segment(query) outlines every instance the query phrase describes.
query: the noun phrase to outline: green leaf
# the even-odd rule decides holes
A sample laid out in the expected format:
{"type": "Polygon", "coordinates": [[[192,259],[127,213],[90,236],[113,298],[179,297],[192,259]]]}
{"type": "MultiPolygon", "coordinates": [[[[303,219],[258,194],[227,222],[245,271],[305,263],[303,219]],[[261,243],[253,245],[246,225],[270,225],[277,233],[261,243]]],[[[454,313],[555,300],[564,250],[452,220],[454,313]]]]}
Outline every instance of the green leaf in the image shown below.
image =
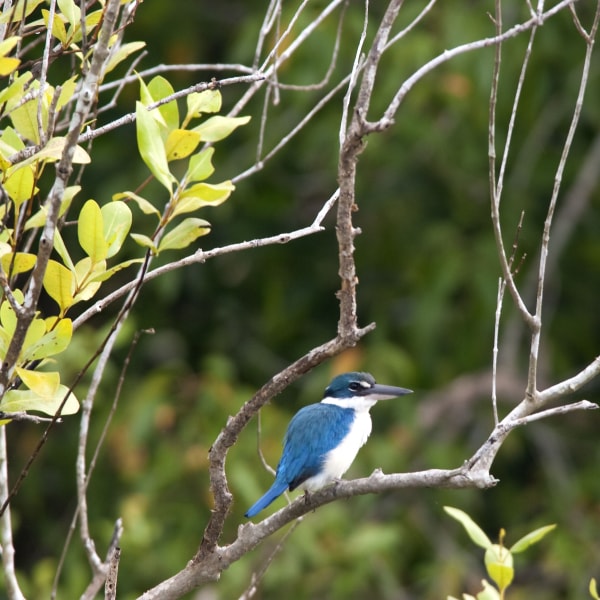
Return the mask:
{"type": "Polygon", "coordinates": [[[204,113],[213,113],[217,112],[221,109],[222,99],[220,92],[217,90],[206,90],[202,92],[189,94],[186,98],[187,106],[186,122],[195,117],[199,117],[204,113]]]}
{"type": "Polygon", "coordinates": [[[1,257],[1,262],[3,271],[11,276],[26,272],[32,269],[36,263],[37,259],[36,255],[33,254],[17,252],[16,254],[11,253],[5,254],[1,257]]]}
{"type": "Polygon", "coordinates": [[[61,264],[53,260],[49,260],[43,282],[44,288],[51,298],[55,300],[63,314],[73,303],[73,293],[76,285],[75,278],[72,272],[61,264]]]}
{"type": "Polygon", "coordinates": [[[138,149],[143,160],[152,173],[161,184],[171,193],[174,179],[169,170],[165,148],[164,144],[161,137],[159,125],[150,113],[141,102],[136,102],[136,125],[138,149]]]}
{"type": "Polygon", "coordinates": [[[112,54],[105,69],[105,73],[109,72],[132,54],[145,47],[147,43],[140,41],[126,43],[121,45],[114,54],[112,54]]]}
{"type": "Polygon", "coordinates": [[[5,39],[0,42],[0,76],[6,76],[12,73],[19,65],[21,61],[17,58],[7,56],[14,48],[21,38],[20,36],[13,36],[5,39]]]}
{"type": "Polygon", "coordinates": [[[155,244],[151,238],[143,234],[131,233],[131,236],[137,244],[145,248],[150,249],[153,254],[157,254],[158,250],[155,244]]]}
{"type": "MultiPolygon", "coordinates": [[[[103,9],[98,10],[87,13],[86,14],[84,27],[87,35],[89,35],[94,28],[101,22],[103,15],[103,9]]],[[[73,29],[71,34],[72,38],[71,42],[76,44],[80,42],[82,38],[81,22],[79,22],[73,29]]]]}
{"type": "Polygon", "coordinates": [[[169,232],[165,234],[159,244],[158,252],[169,249],[182,249],[187,247],[199,237],[210,233],[210,225],[206,220],[195,218],[187,218],[169,232]]]}
{"type": "Polygon", "coordinates": [[[542,527],[535,530],[526,535],[516,542],[509,550],[513,553],[518,553],[523,551],[533,544],[538,542],[540,540],[547,534],[551,531],[556,528],[556,524],[546,526],[542,527]]]}
{"type": "Polygon", "coordinates": [[[12,36],[0,41],[0,56],[4,57],[12,51],[15,47],[21,38],[21,36],[12,36]]]}
{"type": "Polygon", "coordinates": [[[230,135],[236,128],[249,122],[251,116],[237,117],[226,117],[218,115],[209,118],[192,130],[199,133],[202,141],[213,142],[219,141],[230,135]]]}
{"type": "Polygon", "coordinates": [[[0,76],[6,76],[10,74],[17,69],[20,63],[19,59],[12,57],[0,57],[0,76]]]}
{"type": "MultiPolygon", "coordinates": [[[[62,318],[55,322],[54,327],[45,333],[27,347],[24,346],[23,357],[23,361],[41,360],[53,356],[62,352],[67,348],[71,341],[73,331],[71,319],[62,318]]],[[[36,319],[34,322],[38,321],[44,325],[45,332],[48,325],[43,321],[36,319]]]]}
{"type": "Polygon", "coordinates": [[[172,217],[185,213],[193,212],[205,206],[216,206],[222,204],[230,195],[235,186],[229,181],[218,184],[213,184],[199,183],[192,186],[183,192],[178,199],[172,214],[172,217]]]}
{"type": "Polygon", "coordinates": [[[61,234],[58,228],[55,231],[54,245],[54,249],[58,253],[64,264],[70,271],[74,272],[75,268],[74,264],[69,254],[61,234]]]}
{"type": "Polygon", "coordinates": [[[19,377],[30,390],[43,397],[52,397],[56,392],[60,384],[60,378],[59,373],[53,372],[49,372],[35,371],[22,368],[16,367],[16,371],[19,377]]]}
{"type": "Polygon", "coordinates": [[[106,258],[110,258],[117,254],[121,248],[130,230],[132,223],[132,212],[124,201],[115,201],[105,205],[101,209],[104,227],[103,234],[107,247],[106,258]]]}
{"type": "MultiPolygon", "coordinates": [[[[63,47],[63,48],[67,48],[70,44],[70,40],[66,29],[65,24],[60,14],[55,14],[52,24],[52,35],[58,39],[63,47]]],[[[42,15],[45,26],[48,28],[50,17],[50,11],[43,9],[42,11],[42,15]]]]}
{"type": "MultiPolygon", "coordinates": [[[[3,327],[11,337],[16,328],[17,318],[12,307],[8,301],[9,300],[4,300],[0,306],[0,321],[3,327]]],[[[17,289],[13,291],[13,297],[20,306],[23,302],[23,293],[17,289]]]]}
{"type": "Polygon", "coordinates": [[[100,273],[93,275],[90,281],[97,282],[102,282],[107,280],[111,277],[116,273],[134,264],[140,264],[144,262],[143,257],[138,259],[132,259],[119,263],[108,269],[100,273]]]}
{"type": "Polygon", "coordinates": [[[29,349],[37,345],[37,344],[46,332],[46,326],[44,321],[38,318],[34,318],[29,326],[25,337],[20,355],[20,359],[23,361],[29,360],[29,349]]]}
{"type": "Polygon", "coordinates": [[[486,549],[484,560],[488,574],[502,592],[510,585],[514,577],[513,557],[510,551],[504,547],[497,544],[494,544],[486,549]]]}
{"type": "Polygon", "coordinates": [[[5,11],[0,17],[0,23],[18,22],[29,16],[44,0],[18,0],[14,6],[9,10],[5,11]]]}
{"type": "MultiPolygon", "coordinates": [[[[62,198],[59,213],[59,217],[63,216],[69,208],[75,195],[81,190],[81,186],[70,186],[66,188],[62,198]]],[[[38,227],[42,227],[45,225],[47,217],[47,208],[43,205],[38,212],[37,212],[26,221],[25,226],[25,230],[38,227]]]]}
{"type": "Polygon", "coordinates": [[[196,132],[183,129],[175,129],[169,132],[165,145],[165,149],[168,161],[179,160],[187,157],[195,151],[200,141],[200,135],[196,132]]]}
{"type": "Polygon", "coordinates": [[[75,271],[76,287],[74,295],[74,302],[86,301],[91,299],[97,292],[101,286],[101,282],[94,279],[97,275],[106,272],[106,261],[93,262],[88,256],[79,261],[75,266],[75,271]]]}
{"type": "MultiPolygon", "coordinates": [[[[29,101],[14,109],[10,114],[10,117],[14,127],[21,136],[29,140],[35,144],[39,144],[40,142],[37,119],[37,103],[33,101],[29,101]]],[[[45,111],[42,108],[42,120],[43,122],[44,111],[47,119],[47,106],[45,111]]],[[[48,122],[43,123],[44,128],[48,122]]]]}
{"type": "Polygon", "coordinates": [[[121,199],[128,199],[134,201],[142,211],[145,214],[153,214],[160,218],[160,213],[149,201],[135,193],[130,191],[125,191],[125,192],[114,194],[112,198],[114,202],[121,199]]]}
{"type": "Polygon", "coordinates": [[[449,515],[462,524],[468,535],[475,544],[485,549],[489,548],[493,544],[487,536],[475,522],[471,518],[471,517],[461,510],[449,506],[445,506],[444,509],[449,515]]]}
{"type": "MultiPolygon", "coordinates": [[[[22,162],[18,163],[18,168],[34,163],[41,162],[55,162],[61,159],[66,142],[66,137],[58,136],[50,139],[46,145],[38,152],[22,162]]],[[[87,152],[80,146],[76,146],[73,157],[73,163],[80,164],[88,164],[91,160],[87,152]]]]}
{"type": "Polygon", "coordinates": [[[27,71],[19,75],[13,75],[13,79],[10,85],[0,90],[0,104],[6,103],[6,111],[8,112],[13,109],[23,96],[25,86],[32,78],[31,72],[27,71]]]}
{"type": "Polygon", "coordinates": [[[204,149],[190,158],[188,168],[185,177],[186,181],[191,182],[202,181],[206,179],[214,172],[214,168],[212,164],[212,159],[214,152],[214,147],[210,147],[204,149]]]}
{"type": "Polygon", "coordinates": [[[600,598],[598,594],[597,587],[596,578],[591,578],[589,586],[589,590],[590,594],[594,600],[600,600],[600,598]]]}
{"type": "Polygon", "coordinates": [[[108,244],[104,236],[104,225],[102,212],[98,204],[93,200],[88,200],[81,209],[78,220],[78,235],[79,243],[82,248],[90,258],[94,264],[103,260],[107,257],[108,249],[108,244]]]}
{"type": "Polygon", "coordinates": [[[57,111],[61,110],[73,97],[77,86],[77,76],[73,76],[65,81],[60,86],[60,90],[56,108],[57,111]]]}
{"type": "Polygon", "coordinates": [[[477,600],[501,600],[501,597],[498,591],[493,587],[486,580],[482,580],[483,587],[484,587],[483,591],[479,592],[477,596],[477,600]]]}
{"type": "Polygon", "coordinates": [[[79,22],[81,18],[81,12],[79,8],[73,0],[57,0],[57,4],[60,10],[60,12],[65,18],[71,27],[75,27],[79,22]]]}
{"type": "Polygon", "coordinates": [[[32,197],[39,189],[35,186],[34,171],[32,166],[26,166],[13,171],[10,176],[5,180],[4,185],[5,190],[14,202],[17,208],[24,202],[32,198],[32,197]]]}
{"type": "MultiPolygon", "coordinates": [[[[60,406],[68,391],[67,387],[61,384],[58,387],[55,394],[51,397],[43,397],[30,390],[11,390],[6,393],[3,400],[0,404],[0,410],[7,412],[33,411],[40,412],[50,415],[54,415],[60,406]]],[[[79,409],[79,402],[73,393],[70,393],[60,414],[65,415],[75,414],[79,409]]]]}
{"type": "MultiPolygon", "coordinates": [[[[155,76],[150,82],[147,87],[148,93],[152,100],[148,104],[156,102],[174,94],[174,90],[170,83],[163,76],[155,76]]],[[[162,105],[158,109],[167,130],[170,131],[179,127],[179,113],[176,100],[162,105]]]]}

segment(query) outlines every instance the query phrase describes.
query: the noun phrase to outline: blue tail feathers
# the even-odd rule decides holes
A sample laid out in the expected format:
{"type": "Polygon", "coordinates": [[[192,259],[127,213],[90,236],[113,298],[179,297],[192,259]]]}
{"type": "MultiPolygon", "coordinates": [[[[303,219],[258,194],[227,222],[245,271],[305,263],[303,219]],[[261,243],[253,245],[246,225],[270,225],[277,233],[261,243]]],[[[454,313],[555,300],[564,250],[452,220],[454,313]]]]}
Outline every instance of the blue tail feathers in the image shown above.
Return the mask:
{"type": "Polygon", "coordinates": [[[285,492],[288,487],[287,483],[276,479],[271,487],[245,514],[245,518],[251,518],[257,514],[269,505],[284,492],[285,492]]]}

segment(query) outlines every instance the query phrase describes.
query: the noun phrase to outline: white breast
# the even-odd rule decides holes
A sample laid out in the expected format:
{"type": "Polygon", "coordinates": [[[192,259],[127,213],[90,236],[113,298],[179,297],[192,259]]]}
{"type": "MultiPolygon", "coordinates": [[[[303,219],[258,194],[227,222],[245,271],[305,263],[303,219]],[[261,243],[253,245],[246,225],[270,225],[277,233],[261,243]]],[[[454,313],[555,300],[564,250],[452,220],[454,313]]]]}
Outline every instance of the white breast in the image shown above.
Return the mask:
{"type": "Polygon", "coordinates": [[[314,491],[321,488],[337,479],[341,478],[351,465],[355,458],[359,450],[366,442],[372,430],[372,423],[368,410],[372,404],[371,402],[368,407],[360,407],[363,409],[356,411],[355,418],[347,435],[337,447],[327,453],[322,470],[319,474],[308,479],[303,483],[301,487],[309,491],[314,491]]]}

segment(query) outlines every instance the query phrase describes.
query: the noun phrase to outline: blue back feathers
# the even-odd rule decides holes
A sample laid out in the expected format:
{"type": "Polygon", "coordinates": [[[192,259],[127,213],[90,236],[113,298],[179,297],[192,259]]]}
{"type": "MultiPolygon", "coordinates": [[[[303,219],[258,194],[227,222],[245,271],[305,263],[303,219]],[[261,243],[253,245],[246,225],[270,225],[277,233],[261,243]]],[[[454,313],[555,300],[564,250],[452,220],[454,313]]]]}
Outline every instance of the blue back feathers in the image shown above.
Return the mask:
{"type": "Polygon", "coordinates": [[[324,404],[313,404],[303,408],[294,416],[289,425],[285,436],[282,457],[277,469],[277,477],[288,482],[290,491],[302,484],[307,479],[315,475],[320,471],[326,454],[340,443],[346,435],[354,419],[354,411],[334,405],[324,404]]]}

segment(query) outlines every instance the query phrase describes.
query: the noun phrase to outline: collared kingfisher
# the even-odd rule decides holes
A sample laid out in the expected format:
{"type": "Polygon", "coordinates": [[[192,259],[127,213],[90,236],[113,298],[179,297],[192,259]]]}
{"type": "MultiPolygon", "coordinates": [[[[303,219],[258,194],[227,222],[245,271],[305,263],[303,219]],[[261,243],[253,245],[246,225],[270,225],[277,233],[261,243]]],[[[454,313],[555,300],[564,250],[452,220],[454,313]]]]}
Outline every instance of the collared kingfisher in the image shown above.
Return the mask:
{"type": "Polygon", "coordinates": [[[275,481],[271,487],[244,515],[249,519],[261,511],[287,490],[291,491],[299,487],[308,492],[317,490],[341,478],[353,462],[359,450],[366,442],[371,432],[372,426],[369,410],[380,400],[389,399],[412,393],[411,389],[377,384],[370,373],[350,372],[335,377],[326,389],[321,402],[304,407],[296,413],[290,422],[284,438],[282,455],[277,467],[275,481]]]}

